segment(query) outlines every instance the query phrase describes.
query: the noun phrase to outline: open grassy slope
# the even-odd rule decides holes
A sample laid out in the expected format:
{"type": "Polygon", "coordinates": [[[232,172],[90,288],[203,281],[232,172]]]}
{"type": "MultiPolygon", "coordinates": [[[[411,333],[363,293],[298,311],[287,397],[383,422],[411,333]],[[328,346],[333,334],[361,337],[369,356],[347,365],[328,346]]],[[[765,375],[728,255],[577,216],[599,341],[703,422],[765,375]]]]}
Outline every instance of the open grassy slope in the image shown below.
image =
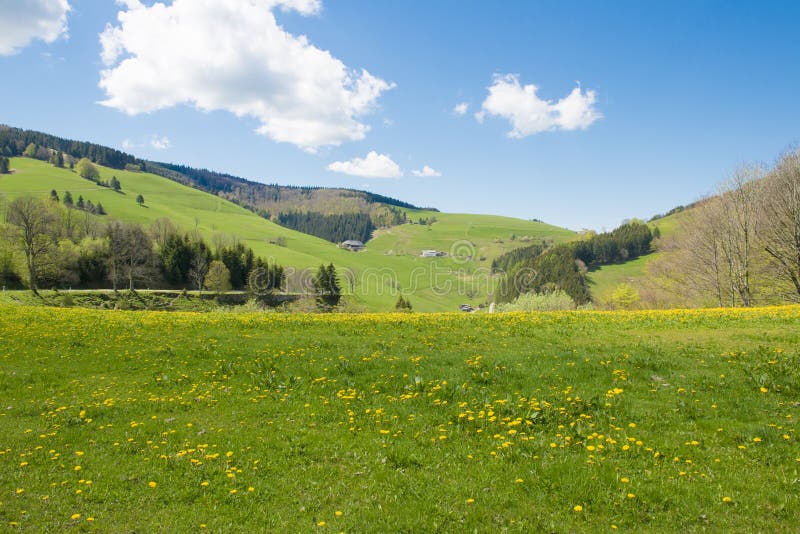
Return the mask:
{"type": "Polygon", "coordinates": [[[800,521],[797,390],[800,386],[800,307],[728,310],[467,315],[393,314],[336,315],[139,313],[0,306],[0,530],[134,532],[260,531],[279,532],[608,532],[795,532],[800,521]]]}
{"type": "MultiPolygon", "coordinates": [[[[624,263],[601,266],[589,272],[587,278],[594,302],[602,303],[609,297],[616,287],[623,283],[628,284],[635,288],[640,287],[648,275],[647,266],[662,253],[656,250],[654,252],[624,263]]],[[[686,210],[648,223],[651,229],[658,228],[663,239],[673,235],[679,228],[682,220],[686,215],[686,210]]]]}
{"type": "Polygon", "coordinates": [[[185,230],[197,229],[209,240],[218,233],[236,237],[252,247],[257,254],[299,270],[311,268],[330,262],[353,273],[354,288],[344,279],[342,284],[346,291],[354,290],[352,301],[371,310],[391,310],[400,290],[404,291],[417,311],[452,311],[462,302],[482,303],[492,282],[488,273],[491,260],[495,255],[525,244],[521,240],[511,241],[511,235],[558,241],[569,239],[575,234],[570,231],[536,222],[493,216],[448,214],[411,210],[408,214],[413,218],[436,216],[438,222],[429,227],[409,224],[378,232],[365,251],[358,253],[347,252],[324,240],[281,227],[221,198],[149,173],[135,173],[99,167],[103,181],[115,176],[122,182],[123,193],[100,187],[67,169],[58,169],[44,162],[25,158],[12,158],[11,167],[17,171],[12,174],[0,176],[0,192],[9,199],[27,193],[47,197],[52,188],[62,194],[69,189],[77,202],[78,195],[102,203],[110,218],[148,224],[162,217],[168,217],[185,230]],[[459,253],[459,257],[435,258],[419,258],[419,250],[430,248],[459,253]],[[279,237],[286,238],[286,247],[269,244],[279,237]],[[135,202],[137,194],[142,194],[146,200],[144,208],[135,202]]]}

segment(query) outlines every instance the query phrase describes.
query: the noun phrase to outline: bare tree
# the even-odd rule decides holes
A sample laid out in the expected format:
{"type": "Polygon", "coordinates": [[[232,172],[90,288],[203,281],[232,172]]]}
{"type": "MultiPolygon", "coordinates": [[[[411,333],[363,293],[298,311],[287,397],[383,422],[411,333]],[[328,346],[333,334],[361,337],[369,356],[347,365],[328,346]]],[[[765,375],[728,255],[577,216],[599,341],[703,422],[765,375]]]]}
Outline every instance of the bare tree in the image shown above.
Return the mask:
{"type": "Polygon", "coordinates": [[[720,200],[717,196],[698,202],[695,208],[681,216],[681,222],[674,234],[667,238],[662,238],[659,244],[659,249],[662,253],[649,267],[656,288],[672,293],[681,303],[699,302],[714,303],[719,306],[725,305],[728,295],[725,289],[727,269],[721,248],[722,233],[720,227],[720,200]]]}
{"type": "Polygon", "coordinates": [[[717,222],[717,227],[720,232],[720,248],[728,271],[727,276],[730,291],[731,305],[735,306],[738,299],[744,307],[752,306],[753,300],[753,282],[755,259],[757,252],[756,230],[760,198],[761,179],[766,175],[762,166],[756,165],[745,165],[738,168],[729,180],[722,185],[719,192],[720,212],[717,222]]]}
{"type": "Polygon", "coordinates": [[[762,215],[759,226],[759,236],[777,274],[778,280],[788,282],[793,289],[792,300],[800,300],[800,150],[785,153],[765,181],[764,193],[761,206],[762,215]]]}
{"type": "Polygon", "coordinates": [[[112,221],[106,227],[105,233],[108,240],[108,261],[109,277],[112,282],[113,288],[116,292],[120,280],[127,280],[129,289],[134,290],[135,282],[151,279],[154,269],[154,254],[151,240],[142,227],[136,224],[128,224],[112,221]]]}
{"type": "Polygon", "coordinates": [[[152,242],[146,232],[139,225],[133,224],[123,225],[123,235],[124,243],[122,259],[122,268],[124,275],[128,282],[129,288],[133,292],[135,282],[149,279],[153,273],[154,253],[152,247],[152,242]]]}
{"type": "Polygon", "coordinates": [[[25,256],[30,288],[34,293],[38,295],[37,284],[38,272],[49,253],[56,245],[56,233],[55,216],[41,200],[31,197],[21,197],[11,202],[8,207],[6,218],[10,228],[10,236],[13,242],[17,243],[23,250],[25,256]]]}
{"type": "Polygon", "coordinates": [[[202,291],[207,273],[209,269],[209,257],[206,249],[202,249],[198,247],[191,260],[190,269],[188,275],[191,280],[198,291],[202,291]]]}
{"type": "Polygon", "coordinates": [[[158,248],[163,247],[169,237],[179,232],[176,225],[168,217],[162,217],[155,220],[150,227],[150,232],[158,248]]]}
{"type": "Polygon", "coordinates": [[[106,226],[105,231],[105,235],[108,241],[108,254],[107,258],[108,266],[108,276],[111,282],[114,291],[118,290],[118,284],[121,279],[122,273],[122,264],[125,251],[124,228],[122,223],[118,221],[111,221],[106,226]]]}

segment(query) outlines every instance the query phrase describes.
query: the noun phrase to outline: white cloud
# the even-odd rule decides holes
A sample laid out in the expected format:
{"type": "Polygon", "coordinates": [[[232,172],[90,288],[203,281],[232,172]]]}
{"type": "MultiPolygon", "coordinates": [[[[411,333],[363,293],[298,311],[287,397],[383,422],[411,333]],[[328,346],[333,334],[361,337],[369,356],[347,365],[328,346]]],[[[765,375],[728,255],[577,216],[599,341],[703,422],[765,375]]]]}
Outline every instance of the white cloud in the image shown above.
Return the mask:
{"type": "Polygon", "coordinates": [[[538,87],[534,85],[521,85],[518,74],[496,75],[493,84],[488,88],[489,93],[480,110],[475,116],[480,123],[488,116],[498,116],[506,119],[512,124],[512,129],[507,136],[514,138],[522,138],[533,134],[551,130],[570,130],[585,129],[603,116],[595,107],[597,96],[594,90],[583,91],[578,86],[566,96],[555,102],[541,99],[537,94],[538,87]]]}
{"type": "Polygon", "coordinates": [[[389,156],[372,151],[364,158],[355,158],[349,161],[339,161],[331,163],[327,167],[328,170],[345,174],[362,177],[383,178],[398,178],[403,176],[403,172],[400,168],[389,156]]]}
{"type": "Polygon", "coordinates": [[[453,107],[453,112],[457,115],[462,116],[466,114],[470,105],[466,102],[462,102],[453,107]]]}
{"type": "Polygon", "coordinates": [[[156,136],[158,135],[152,137],[150,141],[150,145],[154,148],[158,150],[164,150],[170,148],[171,144],[170,139],[164,136],[156,136]]]}
{"type": "Polygon", "coordinates": [[[129,138],[124,139],[120,144],[121,148],[127,151],[131,151],[144,148],[148,146],[157,150],[165,150],[171,147],[171,140],[167,137],[156,134],[152,134],[143,139],[139,137],[139,141],[134,141],[129,138]]]}
{"type": "Polygon", "coordinates": [[[27,0],[23,2],[16,0],[0,0],[0,55],[12,55],[28,45],[34,40],[38,39],[48,43],[56,41],[59,37],[67,35],[67,14],[71,10],[68,0],[27,0]]]}
{"type": "Polygon", "coordinates": [[[412,170],[412,175],[419,177],[440,177],[442,173],[435,170],[429,166],[425,165],[421,170],[412,170]]]}
{"type": "Polygon", "coordinates": [[[373,110],[381,94],[395,86],[363,70],[352,70],[329,52],[313,46],[306,36],[290,34],[277,24],[273,9],[294,10],[305,16],[320,13],[320,0],[174,0],[169,6],[159,2],[148,7],[136,0],[123,0],[127,9],[119,12],[117,26],[108,25],[100,37],[102,59],[105,65],[99,85],[107,94],[102,104],[132,114],[148,113],[182,104],[190,104],[203,111],[226,110],[238,116],[256,118],[260,124],[256,131],[277,141],[290,143],[312,152],[322,146],[363,139],[370,128],[361,118],[373,110]]]}

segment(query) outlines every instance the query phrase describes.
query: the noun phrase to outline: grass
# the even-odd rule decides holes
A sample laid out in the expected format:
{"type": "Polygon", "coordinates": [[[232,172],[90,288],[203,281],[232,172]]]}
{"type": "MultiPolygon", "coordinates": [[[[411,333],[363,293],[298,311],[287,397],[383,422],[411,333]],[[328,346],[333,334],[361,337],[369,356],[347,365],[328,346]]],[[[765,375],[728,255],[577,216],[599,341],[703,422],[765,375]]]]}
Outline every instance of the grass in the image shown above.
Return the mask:
{"type": "Polygon", "coordinates": [[[614,528],[632,531],[786,532],[800,525],[800,453],[796,432],[800,378],[800,307],[729,310],[634,312],[569,312],[467,316],[455,314],[317,315],[121,312],[0,305],[0,526],[27,530],[174,531],[444,531],[595,532],[614,528]]]}
{"type": "Polygon", "coordinates": [[[408,224],[381,231],[367,245],[367,250],[357,253],[347,252],[324,240],[279,226],[223,199],[152,174],[128,172],[99,167],[102,181],[116,176],[122,184],[122,194],[87,181],[68,169],[58,169],[41,161],[25,158],[12,158],[11,167],[17,171],[13,174],[0,176],[0,193],[9,199],[28,194],[47,198],[52,188],[63,196],[65,190],[71,191],[76,202],[79,194],[95,203],[101,202],[108,213],[108,217],[148,225],[159,218],[168,217],[185,230],[197,229],[210,242],[215,233],[234,236],[252,248],[259,255],[300,271],[333,262],[337,268],[351,270],[357,283],[353,289],[343,282],[353,304],[372,311],[390,311],[402,290],[418,311],[453,311],[463,302],[482,303],[495,283],[488,272],[494,256],[526,244],[518,238],[551,239],[557,242],[574,238],[571,231],[537,222],[494,216],[454,214],[409,210],[411,219],[434,216],[439,220],[431,226],[408,224]],[[419,258],[420,250],[432,248],[455,253],[458,257],[436,258],[419,258]],[[145,197],[145,207],[139,206],[135,200],[139,193],[145,197]],[[286,247],[272,244],[279,236],[286,240],[286,247]],[[511,241],[511,233],[519,239],[511,241]]]}
{"type": "Polygon", "coordinates": [[[614,290],[621,284],[628,284],[635,288],[641,285],[647,274],[647,265],[660,254],[656,252],[645,255],[624,263],[600,266],[590,271],[587,275],[587,279],[592,297],[595,302],[601,303],[606,301],[614,290]]]}

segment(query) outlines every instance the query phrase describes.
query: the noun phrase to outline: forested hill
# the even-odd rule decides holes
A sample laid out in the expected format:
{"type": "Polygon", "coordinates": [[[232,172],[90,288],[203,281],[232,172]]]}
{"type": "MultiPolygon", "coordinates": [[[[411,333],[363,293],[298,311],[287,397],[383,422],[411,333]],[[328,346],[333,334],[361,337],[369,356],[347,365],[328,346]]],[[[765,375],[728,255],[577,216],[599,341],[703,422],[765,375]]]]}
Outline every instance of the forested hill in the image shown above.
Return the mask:
{"type": "Polygon", "coordinates": [[[186,185],[223,197],[281,225],[334,242],[350,239],[368,241],[376,228],[393,226],[407,221],[404,209],[415,209],[414,204],[364,191],[340,188],[304,187],[260,183],[224,173],[181,165],[144,160],[118,150],[93,143],[64,139],[45,133],[0,125],[0,154],[9,157],[25,155],[44,160],[50,159],[54,151],[63,153],[67,164],[73,164],[81,158],[87,158],[96,163],[110,168],[147,171],[186,185]]]}

